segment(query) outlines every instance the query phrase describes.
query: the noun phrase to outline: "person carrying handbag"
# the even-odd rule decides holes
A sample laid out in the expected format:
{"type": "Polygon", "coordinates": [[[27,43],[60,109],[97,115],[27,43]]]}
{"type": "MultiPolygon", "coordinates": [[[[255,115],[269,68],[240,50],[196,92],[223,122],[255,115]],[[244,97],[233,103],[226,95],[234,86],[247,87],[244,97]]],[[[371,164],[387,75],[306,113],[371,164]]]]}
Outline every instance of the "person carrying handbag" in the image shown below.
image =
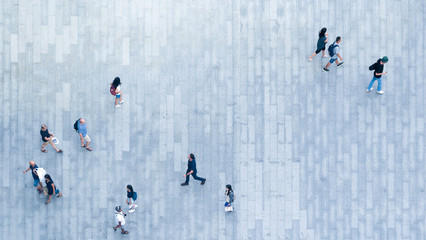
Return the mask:
{"type": "Polygon", "coordinates": [[[231,185],[229,183],[227,186],[226,184],[226,189],[225,193],[226,197],[226,201],[224,207],[225,205],[225,212],[231,212],[233,211],[233,207],[232,204],[234,201],[234,193],[231,185]]]}

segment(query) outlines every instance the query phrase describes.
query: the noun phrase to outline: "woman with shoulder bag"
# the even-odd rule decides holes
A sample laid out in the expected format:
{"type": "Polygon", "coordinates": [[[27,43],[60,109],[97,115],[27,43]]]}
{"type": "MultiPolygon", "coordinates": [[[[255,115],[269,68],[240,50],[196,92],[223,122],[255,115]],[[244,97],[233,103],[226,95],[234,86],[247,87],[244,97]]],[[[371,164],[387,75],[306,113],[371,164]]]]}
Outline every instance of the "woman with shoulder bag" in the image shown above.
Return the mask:
{"type": "Polygon", "coordinates": [[[225,205],[225,212],[231,212],[233,211],[233,207],[232,204],[234,201],[234,193],[231,185],[229,183],[227,186],[226,184],[226,189],[225,193],[226,197],[226,201],[224,207],[225,205]]]}
{"type": "Polygon", "coordinates": [[[127,198],[126,202],[129,206],[129,213],[131,213],[135,211],[135,210],[138,206],[134,203],[137,198],[137,194],[133,189],[132,185],[127,185],[127,198]]]}

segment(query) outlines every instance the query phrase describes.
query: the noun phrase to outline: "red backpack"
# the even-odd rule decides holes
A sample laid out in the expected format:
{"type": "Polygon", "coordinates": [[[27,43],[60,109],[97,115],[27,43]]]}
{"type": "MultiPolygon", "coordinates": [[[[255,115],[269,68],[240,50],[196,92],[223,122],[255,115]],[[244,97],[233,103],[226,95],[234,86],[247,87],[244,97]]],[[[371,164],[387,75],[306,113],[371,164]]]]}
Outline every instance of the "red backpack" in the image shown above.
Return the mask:
{"type": "Polygon", "coordinates": [[[116,94],[116,89],[112,84],[110,88],[110,93],[115,96],[116,94]]]}

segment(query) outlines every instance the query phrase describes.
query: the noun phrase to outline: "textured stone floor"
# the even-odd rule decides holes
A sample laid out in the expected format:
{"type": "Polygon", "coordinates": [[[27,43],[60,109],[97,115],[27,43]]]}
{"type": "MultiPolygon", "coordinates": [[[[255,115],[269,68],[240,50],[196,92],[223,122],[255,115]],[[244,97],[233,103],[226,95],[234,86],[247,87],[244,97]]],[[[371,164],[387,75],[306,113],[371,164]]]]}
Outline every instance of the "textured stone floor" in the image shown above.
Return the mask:
{"type": "Polygon", "coordinates": [[[0,0],[0,113],[1,149],[0,239],[299,239],[426,239],[425,198],[425,68],[426,6],[424,0],[201,0],[0,0]],[[345,64],[339,69],[332,65],[328,74],[321,71],[327,60],[317,56],[311,64],[306,59],[315,49],[318,31],[326,26],[331,40],[338,35],[343,37],[341,51],[345,64]],[[47,170],[65,196],[45,206],[45,198],[34,191],[30,173],[22,174],[31,159],[47,170]],[[115,205],[125,206],[126,184],[132,184],[139,195],[137,211],[127,217],[128,237],[113,231],[115,205]],[[385,95],[364,92],[372,76],[367,67],[385,54],[391,60],[384,66],[389,75],[383,77],[385,95]],[[191,179],[189,187],[180,187],[186,167],[186,157],[191,151],[196,155],[199,175],[208,179],[204,187],[191,179]],[[58,138],[64,154],[56,154],[49,145],[47,155],[41,152],[40,126],[43,122],[58,138]],[[93,141],[93,153],[80,148],[79,139],[73,128],[74,121],[81,117],[87,119],[88,133],[93,141]],[[122,108],[114,109],[114,97],[109,94],[109,83],[117,76],[122,78],[125,103],[122,108]],[[225,184],[233,184],[236,197],[235,212],[226,215],[223,210],[225,184]]]}

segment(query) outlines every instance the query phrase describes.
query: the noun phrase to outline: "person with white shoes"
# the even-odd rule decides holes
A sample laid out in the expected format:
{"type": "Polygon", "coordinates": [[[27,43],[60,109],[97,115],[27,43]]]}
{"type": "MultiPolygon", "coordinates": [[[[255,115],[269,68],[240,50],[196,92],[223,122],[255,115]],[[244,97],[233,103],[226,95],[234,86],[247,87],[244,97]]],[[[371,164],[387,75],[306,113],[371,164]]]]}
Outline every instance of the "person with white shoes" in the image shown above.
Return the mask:
{"type": "Polygon", "coordinates": [[[113,91],[114,89],[115,95],[115,107],[117,108],[122,106],[120,105],[124,103],[124,101],[122,99],[123,95],[121,89],[121,81],[119,77],[116,77],[112,83],[111,84],[113,91]]]}
{"type": "Polygon", "coordinates": [[[135,209],[139,206],[134,203],[135,202],[137,198],[137,194],[133,189],[132,185],[127,185],[127,198],[126,202],[129,206],[129,213],[131,213],[135,211],[135,209]]]}
{"type": "Polygon", "coordinates": [[[384,68],[384,64],[385,64],[388,62],[388,58],[389,57],[385,56],[382,58],[377,60],[377,62],[371,65],[369,68],[370,71],[374,70],[373,78],[372,79],[366,90],[367,93],[371,91],[372,91],[374,82],[377,80],[378,82],[378,84],[376,93],[379,94],[384,94],[384,92],[382,89],[382,83],[381,76],[387,74],[387,72],[383,72],[384,68]]]}
{"type": "Polygon", "coordinates": [[[317,42],[317,49],[307,60],[311,62],[313,57],[318,54],[322,51],[322,56],[323,58],[327,57],[325,53],[326,45],[326,44],[328,40],[328,33],[326,33],[327,29],[325,27],[321,29],[319,33],[319,38],[317,42]]]}
{"type": "Polygon", "coordinates": [[[227,184],[226,187],[225,195],[226,197],[226,201],[224,205],[225,207],[225,212],[231,212],[233,211],[233,207],[232,204],[234,201],[234,193],[231,185],[229,184],[227,184]]]}

